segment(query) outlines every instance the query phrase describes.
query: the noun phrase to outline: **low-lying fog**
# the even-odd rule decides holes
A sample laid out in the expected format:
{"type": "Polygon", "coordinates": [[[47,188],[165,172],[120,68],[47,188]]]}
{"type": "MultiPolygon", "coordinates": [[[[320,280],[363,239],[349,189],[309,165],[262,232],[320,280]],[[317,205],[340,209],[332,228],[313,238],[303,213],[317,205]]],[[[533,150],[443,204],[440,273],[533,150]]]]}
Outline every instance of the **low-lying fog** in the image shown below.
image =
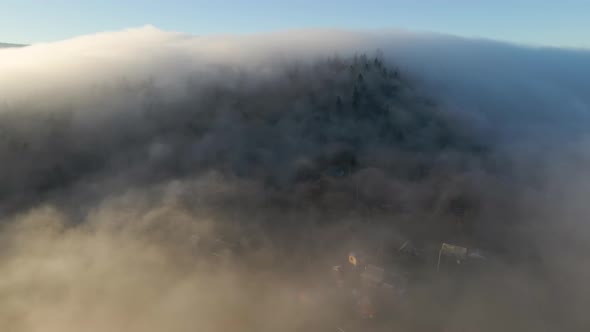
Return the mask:
{"type": "Polygon", "coordinates": [[[145,28],[86,36],[60,42],[0,50],[0,327],[10,332],[138,331],[248,331],[347,330],[341,302],[322,298],[332,265],[341,264],[350,249],[370,251],[378,242],[394,249],[409,239],[421,252],[427,277],[415,282],[405,307],[390,315],[396,318],[370,326],[377,331],[588,331],[590,324],[586,311],[590,303],[590,226],[587,220],[590,210],[590,51],[582,50],[526,47],[495,42],[398,31],[365,32],[304,30],[260,35],[222,36],[193,36],[145,28]],[[457,286],[435,272],[436,256],[442,242],[483,249],[488,258],[483,269],[457,286]],[[207,251],[222,242],[222,254],[207,251]]]}

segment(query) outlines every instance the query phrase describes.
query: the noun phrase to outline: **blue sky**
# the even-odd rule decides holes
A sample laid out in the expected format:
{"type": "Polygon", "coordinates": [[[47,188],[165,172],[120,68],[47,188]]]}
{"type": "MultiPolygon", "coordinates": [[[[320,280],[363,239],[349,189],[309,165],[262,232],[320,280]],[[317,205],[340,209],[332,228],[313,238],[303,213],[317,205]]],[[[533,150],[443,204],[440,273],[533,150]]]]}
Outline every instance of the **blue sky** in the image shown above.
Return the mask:
{"type": "Polygon", "coordinates": [[[30,43],[60,40],[83,34],[116,30],[150,24],[162,29],[186,32],[196,34],[221,33],[243,33],[317,27],[364,29],[397,28],[455,34],[464,36],[488,38],[535,45],[566,46],[590,48],[590,1],[584,0],[378,0],[369,1],[325,0],[276,1],[268,0],[211,0],[207,1],[167,0],[0,0],[0,42],[30,43]]]}

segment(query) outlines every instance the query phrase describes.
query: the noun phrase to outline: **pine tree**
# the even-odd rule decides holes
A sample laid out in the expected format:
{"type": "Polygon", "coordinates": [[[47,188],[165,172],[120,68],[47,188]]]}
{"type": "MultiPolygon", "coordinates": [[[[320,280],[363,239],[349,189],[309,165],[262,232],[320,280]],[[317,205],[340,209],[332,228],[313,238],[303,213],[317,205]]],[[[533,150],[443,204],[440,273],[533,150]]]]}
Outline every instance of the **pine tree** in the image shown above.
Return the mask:
{"type": "Polygon", "coordinates": [[[359,106],[360,98],[360,93],[357,87],[358,86],[355,86],[353,91],[352,100],[352,105],[355,109],[359,106]]]}

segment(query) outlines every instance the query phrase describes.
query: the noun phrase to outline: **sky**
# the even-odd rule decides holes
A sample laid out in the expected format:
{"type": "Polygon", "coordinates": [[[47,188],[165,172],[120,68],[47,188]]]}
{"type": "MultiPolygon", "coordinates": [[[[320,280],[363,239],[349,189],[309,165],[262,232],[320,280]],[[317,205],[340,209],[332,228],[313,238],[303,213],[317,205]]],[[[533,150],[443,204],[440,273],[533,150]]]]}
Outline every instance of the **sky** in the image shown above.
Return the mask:
{"type": "Polygon", "coordinates": [[[130,0],[0,0],[0,42],[35,43],[61,40],[81,35],[148,25],[162,29],[197,34],[238,33],[249,33],[306,28],[384,29],[392,28],[453,34],[461,36],[501,40],[522,44],[567,47],[590,48],[590,40],[585,32],[590,31],[590,1],[582,0],[402,0],[377,0],[361,1],[339,0],[301,0],[297,1],[265,0],[202,1],[198,0],[154,0],[150,1],[130,0]]]}

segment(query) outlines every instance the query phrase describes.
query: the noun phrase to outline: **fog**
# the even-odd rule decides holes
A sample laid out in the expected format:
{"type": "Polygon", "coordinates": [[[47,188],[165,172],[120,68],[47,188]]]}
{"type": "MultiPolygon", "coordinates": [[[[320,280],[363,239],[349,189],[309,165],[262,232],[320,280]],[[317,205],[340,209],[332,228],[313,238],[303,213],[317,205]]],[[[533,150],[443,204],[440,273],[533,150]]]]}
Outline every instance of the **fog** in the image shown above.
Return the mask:
{"type": "Polygon", "coordinates": [[[371,330],[444,331],[586,331],[590,324],[584,310],[589,304],[590,255],[587,195],[590,191],[589,172],[590,52],[586,50],[542,48],[405,31],[304,30],[252,35],[194,36],[147,27],[104,33],[53,43],[0,50],[0,325],[8,331],[240,331],[353,330],[343,325],[341,302],[321,299],[331,266],[340,263],[349,250],[386,242],[397,247],[409,238],[420,247],[431,271],[415,287],[408,304],[389,322],[371,324],[371,330]],[[480,248],[490,255],[483,271],[462,282],[459,290],[433,270],[440,242],[480,248]],[[220,239],[240,248],[212,259],[202,245],[220,239]]]}

